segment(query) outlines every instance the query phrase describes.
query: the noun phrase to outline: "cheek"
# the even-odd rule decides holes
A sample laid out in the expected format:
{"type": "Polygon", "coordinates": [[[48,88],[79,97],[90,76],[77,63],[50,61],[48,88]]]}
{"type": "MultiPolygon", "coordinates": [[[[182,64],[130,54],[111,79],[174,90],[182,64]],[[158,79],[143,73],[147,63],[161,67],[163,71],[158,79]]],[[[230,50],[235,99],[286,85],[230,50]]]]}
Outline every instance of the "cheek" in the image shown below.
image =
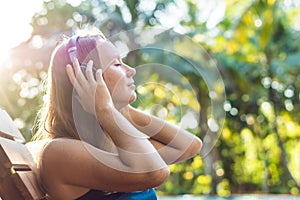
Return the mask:
{"type": "Polygon", "coordinates": [[[105,83],[107,87],[110,92],[111,93],[113,89],[115,84],[113,84],[111,80],[112,80],[110,76],[107,76],[103,75],[103,78],[105,83]]]}
{"type": "Polygon", "coordinates": [[[105,80],[106,85],[110,92],[111,94],[116,88],[117,90],[116,86],[117,88],[119,83],[120,85],[120,78],[117,74],[113,73],[104,73],[103,76],[104,82],[105,80]]]}

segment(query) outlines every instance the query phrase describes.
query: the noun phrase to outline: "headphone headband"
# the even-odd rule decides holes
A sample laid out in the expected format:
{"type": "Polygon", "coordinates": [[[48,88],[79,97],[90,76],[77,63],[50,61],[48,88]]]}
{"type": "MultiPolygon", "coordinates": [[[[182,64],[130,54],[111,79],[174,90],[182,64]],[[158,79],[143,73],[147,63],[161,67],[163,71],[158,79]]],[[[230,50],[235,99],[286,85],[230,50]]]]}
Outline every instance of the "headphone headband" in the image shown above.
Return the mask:
{"type": "Polygon", "coordinates": [[[72,63],[73,63],[73,62],[77,57],[77,46],[76,48],[77,41],[79,37],[80,36],[72,36],[69,41],[68,44],[67,43],[69,57],[72,63]]]}

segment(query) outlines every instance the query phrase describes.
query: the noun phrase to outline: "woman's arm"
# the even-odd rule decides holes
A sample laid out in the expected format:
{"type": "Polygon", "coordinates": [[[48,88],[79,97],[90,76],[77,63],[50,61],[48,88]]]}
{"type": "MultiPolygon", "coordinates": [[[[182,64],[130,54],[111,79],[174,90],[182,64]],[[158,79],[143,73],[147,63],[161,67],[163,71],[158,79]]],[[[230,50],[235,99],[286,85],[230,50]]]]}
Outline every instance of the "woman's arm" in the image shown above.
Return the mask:
{"type": "Polygon", "coordinates": [[[144,134],[143,134],[138,130],[118,111],[113,107],[109,106],[107,107],[102,107],[96,108],[97,118],[102,127],[109,135],[112,139],[114,143],[117,147],[118,153],[120,159],[125,165],[124,169],[119,169],[126,171],[134,173],[139,172],[148,172],[160,169],[166,167],[166,164],[157,151],[144,134]]]}
{"type": "Polygon", "coordinates": [[[126,192],[133,191],[138,191],[159,186],[168,178],[169,172],[168,168],[164,168],[157,170],[147,172],[135,173],[130,173],[126,171],[119,170],[120,166],[128,167],[124,163],[120,157],[125,155],[114,154],[103,151],[89,144],[82,141],[73,139],[60,138],[53,140],[45,147],[41,156],[39,164],[40,174],[43,185],[52,198],[57,199],[74,199],[91,189],[110,191],[126,192]]]}
{"type": "Polygon", "coordinates": [[[69,66],[67,66],[67,71],[71,82],[75,88],[78,94],[77,98],[85,110],[90,113],[95,115],[101,126],[110,136],[117,148],[119,157],[123,165],[113,166],[122,170],[135,173],[136,172],[147,172],[167,167],[166,165],[156,150],[143,134],[132,125],[114,106],[108,89],[103,79],[102,73],[101,69],[96,72],[96,80],[92,73],[92,63],[89,62],[86,69],[86,78],[83,74],[76,59],[74,65],[73,63],[74,70],[69,66]]]}
{"type": "Polygon", "coordinates": [[[130,106],[128,106],[122,110],[122,114],[139,130],[150,137],[150,142],[153,144],[167,164],[177,163],[188,159],[192,157],[197,154],[200,150],[202,146],[202,142],[199,138],[175,125],[149,114],[143,112],[130,106]]]}

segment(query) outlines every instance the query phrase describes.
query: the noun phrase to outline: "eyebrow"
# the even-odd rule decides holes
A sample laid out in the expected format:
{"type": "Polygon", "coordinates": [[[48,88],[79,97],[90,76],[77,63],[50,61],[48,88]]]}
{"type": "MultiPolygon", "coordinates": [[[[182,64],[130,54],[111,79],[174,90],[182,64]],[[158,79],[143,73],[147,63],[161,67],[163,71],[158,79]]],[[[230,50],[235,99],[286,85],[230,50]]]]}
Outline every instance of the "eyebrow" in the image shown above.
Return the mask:
{"type": "Polygon", "coordinates": [[[116,58],[115,57],[113,61],[115,64],[116,61],[121,62],[123,62],[121,57],[120,56],[116,58]]]}

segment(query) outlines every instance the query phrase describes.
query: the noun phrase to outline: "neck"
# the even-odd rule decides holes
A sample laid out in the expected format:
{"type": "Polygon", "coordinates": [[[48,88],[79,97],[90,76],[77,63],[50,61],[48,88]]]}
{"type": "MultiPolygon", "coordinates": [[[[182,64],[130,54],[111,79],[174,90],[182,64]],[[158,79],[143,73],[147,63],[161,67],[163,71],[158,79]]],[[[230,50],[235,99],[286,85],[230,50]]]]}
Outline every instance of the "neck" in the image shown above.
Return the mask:
{"type": "Polygon", "coordinates": [[[119,103],[114,103],[114,107],[119,111],[123,108],[127,106],[129,104],[119,103]]]}

